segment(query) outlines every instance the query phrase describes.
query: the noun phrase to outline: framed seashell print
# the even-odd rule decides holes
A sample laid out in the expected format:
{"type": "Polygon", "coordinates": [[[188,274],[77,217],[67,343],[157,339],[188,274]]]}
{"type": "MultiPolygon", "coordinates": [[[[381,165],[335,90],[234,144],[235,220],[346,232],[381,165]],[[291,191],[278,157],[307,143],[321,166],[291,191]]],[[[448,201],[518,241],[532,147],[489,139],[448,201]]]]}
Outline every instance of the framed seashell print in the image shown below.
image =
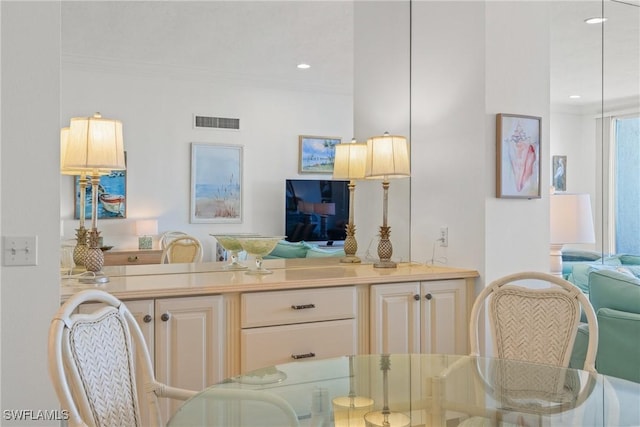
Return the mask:
{"type": "Polygon", "coordinates": [[[496,165],[497,169],[496,180],[496,198],[521,198],[528,199],[541,198],[541,117],[533,116],[501,113],[496,115],[496,165]]]}

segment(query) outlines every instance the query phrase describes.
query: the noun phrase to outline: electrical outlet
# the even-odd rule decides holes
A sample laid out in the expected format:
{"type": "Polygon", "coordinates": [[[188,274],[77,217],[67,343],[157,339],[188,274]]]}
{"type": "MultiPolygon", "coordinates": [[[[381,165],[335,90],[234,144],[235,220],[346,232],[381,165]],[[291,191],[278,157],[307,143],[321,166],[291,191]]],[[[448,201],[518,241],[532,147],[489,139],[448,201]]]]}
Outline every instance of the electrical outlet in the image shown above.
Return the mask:
{"type": "Polygon", "coordinates": [[[442,247],[448,247],[448,227],[444,226],[440,228],[440,237],[439,239],[441,248],[442,247]]]}
{"type": "Polygon", "coordinates": [[[4,236],[2,249],[3,251],[3,264],[6,266],[20,266],[37,265],[37,236],[4,236]]]}

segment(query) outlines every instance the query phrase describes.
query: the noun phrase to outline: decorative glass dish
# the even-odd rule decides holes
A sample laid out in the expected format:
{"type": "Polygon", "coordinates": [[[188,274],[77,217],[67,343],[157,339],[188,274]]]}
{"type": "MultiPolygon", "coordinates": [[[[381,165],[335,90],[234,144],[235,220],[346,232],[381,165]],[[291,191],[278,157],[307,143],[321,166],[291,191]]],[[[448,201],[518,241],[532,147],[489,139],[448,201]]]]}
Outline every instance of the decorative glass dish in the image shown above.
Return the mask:
{"type": "Polygon", "coordinates": [[[249,254],[255,256],[256,268],[247,270],[245,274],[259,275],[272,274],[273,272],[263,267],[263,257],[271,253],[279,241],[283,240],[287,236],[254,236],[252,237],[237,237],[237,239],[240,243],[243,249],[249,254]]]}
{"type": "Polygon", "coordinates": [[[211,236],[215,238],[222,248],[226,250],[229,254],[230,259],[230,263],[225,265],[223,268],[229,270],[246,270],[248,267],[240,263],[238,258],[239,252],[243,250],[242,246],[238,239],[240,237],[257,237],[260,235],[253,233],[240,233],[236,234],[211,234],[211,236]]]}

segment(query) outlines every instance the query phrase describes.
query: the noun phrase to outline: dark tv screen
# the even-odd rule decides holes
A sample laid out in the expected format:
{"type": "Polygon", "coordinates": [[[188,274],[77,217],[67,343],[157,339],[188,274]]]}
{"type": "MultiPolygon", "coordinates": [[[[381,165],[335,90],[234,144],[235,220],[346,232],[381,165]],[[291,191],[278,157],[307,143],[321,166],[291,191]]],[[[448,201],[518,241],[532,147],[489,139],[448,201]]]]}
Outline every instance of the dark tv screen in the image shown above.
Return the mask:
{"type": "Polygon", "coordinates": [[[285,232],[288,241],[295,242],[301,241],[318,242],[326,242],[329,246],[335,242],[342,242],[346,237],[346,226],[348,222],[349,206],[349,198],[348,181],[334,180],[299,179],[287,179],[285,192],[286,198],[285,221],[285,232]]]}

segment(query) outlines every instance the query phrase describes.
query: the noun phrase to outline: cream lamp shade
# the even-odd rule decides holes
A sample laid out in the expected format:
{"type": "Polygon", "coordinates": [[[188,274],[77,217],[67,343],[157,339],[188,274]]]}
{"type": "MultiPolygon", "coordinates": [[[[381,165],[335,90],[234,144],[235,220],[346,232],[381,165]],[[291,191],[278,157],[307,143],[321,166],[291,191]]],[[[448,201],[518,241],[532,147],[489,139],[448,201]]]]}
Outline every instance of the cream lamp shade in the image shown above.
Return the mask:
{"type": "Polygon", "coordinates": [[[385,180],[389,178],[400,178],[410,176],[409,148],[408,143],[405,137],[390,135],[386,133],[382,136],[371,137],[367,141],[367,152],[365,170],[365,176],[368,178],[381,178],[385,180]]]}
{"type": "Polygon", "coordinates": [[[335,154],[333,174],[333,179],[347,179],[352,180],[363,179],[365,175],[367,151],[367,143],[343,143],[335,145],[335,154]]]}
{"type": "Polygon", "coordinates": [[[570,244],[591,243],[595,243],[595,237],[590,198],[589,194],[572,194],[564,193],[550,195],[550,243],[555,244],[570,244]]]}
{"type": "MultiPolygon", "coordinates": [[[[61,174],[65,175],[82,176],[88,174],[86,173],[91,171],[80,169],[76,169],[65,167],[65,161],[69,144],[70,132],[70,127],[63,127],[60,132],[60,164],[61,174]]],[[[99,170],[98,173],[100,175],[106,175],[110,173],[110,170],[99,170]]]]}
{"type": "Polygon", "coordinates": [[[146,219],[142,220],[136,220],[136,235],[143,236],[154,235],[158,234],[158,221],[154,219],[146,219]]]}
{"type": "Polygon", "coordinates": [[[578,194],[563,193],[550,195],[550,273],[558,277],[562,277],[562,245],[569,244],[595,243],[595,235],[589,194],[578,194]]]}
{"type": "Polygon", "coordinates": [[[119,120],[105,119],[97,113],[92,117],[71,118],[67,141],[61,166],[61,170],[76,170],[85,171],[89,174],[96,175],[102,171],[121,170],[126,169],[123,138],[122,124],[119,120]]]}

